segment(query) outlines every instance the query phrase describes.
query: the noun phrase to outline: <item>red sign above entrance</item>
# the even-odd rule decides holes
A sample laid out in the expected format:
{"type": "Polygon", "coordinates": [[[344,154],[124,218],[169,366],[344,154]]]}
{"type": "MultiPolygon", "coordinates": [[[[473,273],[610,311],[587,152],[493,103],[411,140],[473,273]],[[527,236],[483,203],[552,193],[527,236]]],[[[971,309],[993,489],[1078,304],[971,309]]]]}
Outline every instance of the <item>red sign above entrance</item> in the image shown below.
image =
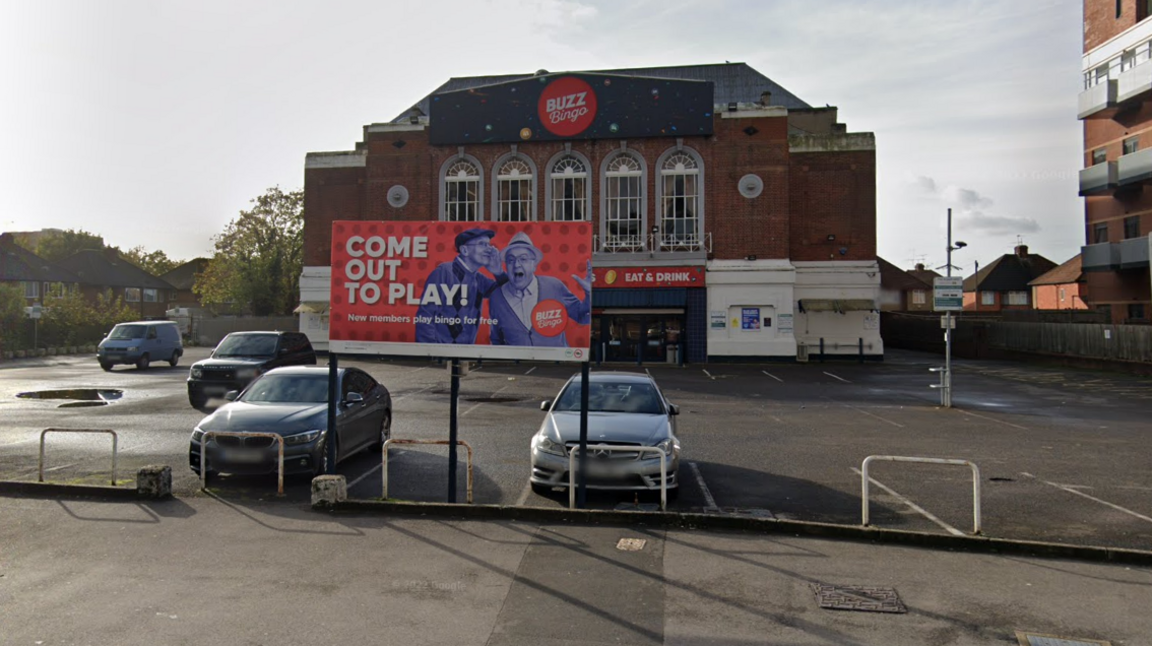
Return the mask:
{"type": "Polygon", "coordinates": [[[612,288],[690,287],[705,287],[705,269],[699,266],[689,267],[594,267],[594,289],[612,288]]]}

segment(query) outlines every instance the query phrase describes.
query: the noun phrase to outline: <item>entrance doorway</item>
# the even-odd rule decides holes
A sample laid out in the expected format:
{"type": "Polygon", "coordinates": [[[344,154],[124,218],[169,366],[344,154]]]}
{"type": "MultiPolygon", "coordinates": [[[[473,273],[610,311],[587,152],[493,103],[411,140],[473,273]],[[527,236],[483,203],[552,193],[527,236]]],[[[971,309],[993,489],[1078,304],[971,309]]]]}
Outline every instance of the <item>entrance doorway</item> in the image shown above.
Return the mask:
{"type": "Polygon", "coordinates": [[[682,363],[684,359],[684,340],[685,318],[683,310],[669,310],[614,312],[609,309],[593,316],[592,326],[592,343],[601,360],[609,362],[654,363],[682,363]]]}

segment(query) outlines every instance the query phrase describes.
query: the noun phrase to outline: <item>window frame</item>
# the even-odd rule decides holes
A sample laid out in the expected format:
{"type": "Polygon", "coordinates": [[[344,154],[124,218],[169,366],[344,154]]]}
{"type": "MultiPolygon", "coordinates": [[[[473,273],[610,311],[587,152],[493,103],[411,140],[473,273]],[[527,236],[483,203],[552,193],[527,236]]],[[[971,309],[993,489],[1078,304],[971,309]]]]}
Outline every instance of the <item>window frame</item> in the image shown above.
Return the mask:
{"type": "Polygon", "coordinates": [[[1123,239],[1128,240],[1141,237],[1140,230],[1140,216],[1136,215],[1132,216],[1128,216],[1123,219],[1123,239]]]}
{"type": "Polygon", "coordinates": [[[918,289],[913,289],[912,292],[912,304],[917,305],[923,305],[927,304],[926,290],[918,289]]]}
{"type": "Polygon", "coordinates": [[[1123,140],[1122,145],[1122,155],[1128,155],[1139,151],[1139,136],[1133,136],[1123,140]]]}
{"type": "Polygon", "coordinates": [[[453,222],[479,222],[485,220],[484,166],[473,156],[461,152],[448,158],[441,166],[439,177],[439,191],[440,205],[438,219],[442,221],[453,222]],[[457,216],[461,205],[474,204],[476,210],[474,219],[449,218],[449,192],[448,187],[449,181],[448,172],[459,162],[468,162],[476,172],[476,176],[467,176],[463,179],[453,179],[452,182],[461,184],[466,183],[474,185],[476,190],[475,200],[459,201],[450,202],[456,206],[457,216]]]}
{"type": "Polygon", "coordinates": [[[648,172],[647,163],[642,154],[633,149],[622,147],[603,159],[599,171],[600,185],[600,233],[601,239],[598,249],[602,251],[627,250],[647,250],[648,217],[647,206],[648,193],[647,186],[648,172]],[[618,204],[634,202],[638,204],[637,231],[634,235],[619,236],[610,232],[610,223],[628,222],[632,219],[610,218],[613,201],[618,204]],[[635,178],[639,196],[610,197],[609,193],[614,181],[635,178]],[[639,171],[625,173],[609,170],[620,157],[627,157],[636,163],[639,171]]]}
{"type": "Polygon", "coordinates": [[[590,210],[592,187],[592,165],[586,156],[568,149],[558,153],[547,161],[547,175],[545,191],[546,209],[545,219],[551,221],[573,222],[590,221],[592,214],[590,210]],[[557,197],[556,181],[564,182],[570,180],[583,179],[584,191],[581,197],[583,204],[583,217],[579,219],[556,219],[557,208],[572,198],[565,197],[557,197]],[[582,175],[572,174],[557,175],[554,170],[559,163],[570,158],[584,165],[584,171],[582,175]]]}
{"type": "Polygon", "coordinates": [[[983,306],[996,306],[996,292],[990,291],[980,291],[980,304],[983,306]]]}
{"type": "Polygon", "coordinates": [[[1093,232],[1093,244],[1104,244],[1109,242],[1109,228],[1108,223],[1104,222],[1093,223],[1092,234],[1093,232]]]}
{"type": "Polygon", "coordinates": [[[1105,163],[1107,160],[1107,151],[1105,147],[1097,148],[1091,151],[1091,165],[1093,166],[1105,163]]]}
{"type": "Polygon", "coordinates": [[[528,156],[513,150],[497,159],[492,167],[491,187],[492,191],[492,220],[498,222],[532,222],[537,220],[537,180],[539,173],[534,161],[528,156]],[[506,182],[511,186],[514,181],[519,186],[518,191],[524,191],[523,183],[527,183],[529,194],[527,200],[521,196],[514,199],[505,200],[502,196],[502,188],[506,182]],[[506,166],[515,161],[523,162],[527,167],[530,173],[527,179],[517,176],[502,176],[501,172],[506,166]],[[503,219],[502,204],[519,204],[521,209],[527,209],[527,216],[520,219],[503,219]]]}
{"type": "Polygon", "coordinates": [[[39,281],[21,281],[24,288],[24,299],[36,299],[40,298],[41,289],[39,281]]]}
{"type": "Polygon", "coordinates": [[[1012,306],[1025,306],[1029,305],[1029,292],[1027,291],[1014,290],[1006,293],[1005,305],[1012,306]]]}
{"type": "MultiPolygon", "coordinates": [[[[702,157],[698,152],[688,146],[678,145],[664,152],[657,160],[655,172],[657,176],[656,186],[658,211],[655,216],[659,224],[656,249],[664,247],[698,249],[703,247],[705,226],[705,170],[702,157]],[[669,197],[666,193],[667,183],[664,178],[684,176],[686,186],[688,177],[694,178],[695,190],[692,200],[695,210],[694,217],[667,217],[666,206],[675,206],[673,200],[684,199],[687,206],[687,195],[669,197]],[[676,223],[694,221],[694,233],[691,237],[675,234],[669,235],[666,228],[668,222],[676,223]],[[680,171],[664,168],[671,160],[680,155],[687,157],[695,164],[695,168],[680,171]]],[[[685,205],[685,211],[690,210],[685,205]]]]}
{"type": "Polygon", "coordinates": [[[142,296],[140,288],[130,287],[126,287],[124,290],[124,299],[126,303],[140,303],[142,296]]]}

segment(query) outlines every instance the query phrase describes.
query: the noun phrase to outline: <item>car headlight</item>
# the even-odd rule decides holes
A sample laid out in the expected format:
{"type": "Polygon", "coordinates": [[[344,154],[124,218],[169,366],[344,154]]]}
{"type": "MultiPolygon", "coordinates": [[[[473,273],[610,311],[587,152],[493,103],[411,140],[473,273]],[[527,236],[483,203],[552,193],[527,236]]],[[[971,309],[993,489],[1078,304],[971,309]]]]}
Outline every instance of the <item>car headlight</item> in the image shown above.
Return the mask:
{"type": "Polygon", "coordinates": [[[192,436],[192,441],[197,442],[201,442],[205,432],[198,427],[195,427],[192,436]]]}
{"type": "Polygon", "coordinates": [[[193,366],[190,370],[190,374],[191,378],[196,379],[201,379],[203,372],[201,368],[197,366],[193,366]]]}
{"type": "Polygon", "coordinates": [[[260,374],[260,369],[258,368],[247,367],[238,369],[236,373],[237,378],[242,380],[253,379],[260,374]]]}
{"type": "Polygon", "coordinates": [[[655,447],[664,451],[667,456],[673,455],[675,451],[679,449],[679,445],[671,438],[670,438],[656,444],[655,447]]]}
{"type": "Polygon", "coordinates": [[[139,346],[130,346],[125,349],[129,352],[139,351],[139,346]]]}
{"type": "Polygon", "coordinates": [[[561,443],[555,442],[546,436],[542,435],[538,435],[536,441],[536,448],[542,452],[565,457],[567,456],[567,451],[565,445],[561,443]]]}
{"type": "Polygon", "coordinates": [[[317,439],[321,435],[321,430],[317,429],[315,430],[311,430],[298,434],[284,437],[284,442],[286,446],[305,444],[309,443],[317,439]]]}

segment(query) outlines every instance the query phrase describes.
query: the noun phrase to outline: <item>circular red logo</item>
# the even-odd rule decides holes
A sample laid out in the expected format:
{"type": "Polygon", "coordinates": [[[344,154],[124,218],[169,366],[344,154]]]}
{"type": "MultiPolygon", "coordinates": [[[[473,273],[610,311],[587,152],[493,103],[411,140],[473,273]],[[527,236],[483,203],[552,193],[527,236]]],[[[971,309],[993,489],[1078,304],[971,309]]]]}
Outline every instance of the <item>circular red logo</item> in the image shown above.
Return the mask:
{"type": "Polygon", "coordinates": [[[596,96],[591,86],[581,79],[574,77],[563,77],[553,81],[545,87],[540,96],[538,107],[538,114],[543,127],[555,135],[565,137],[577,135],[587,129],[595,118],[597,110],[596,96]]]}
{"type": "Polygon", "coordinates": [[[534,331],[546,337],[554,337],[563,333],[568,323],[568,315],[562,303],[553,299],[547,299],[539,302],[532,311],[532,326],[534,331]]]}

